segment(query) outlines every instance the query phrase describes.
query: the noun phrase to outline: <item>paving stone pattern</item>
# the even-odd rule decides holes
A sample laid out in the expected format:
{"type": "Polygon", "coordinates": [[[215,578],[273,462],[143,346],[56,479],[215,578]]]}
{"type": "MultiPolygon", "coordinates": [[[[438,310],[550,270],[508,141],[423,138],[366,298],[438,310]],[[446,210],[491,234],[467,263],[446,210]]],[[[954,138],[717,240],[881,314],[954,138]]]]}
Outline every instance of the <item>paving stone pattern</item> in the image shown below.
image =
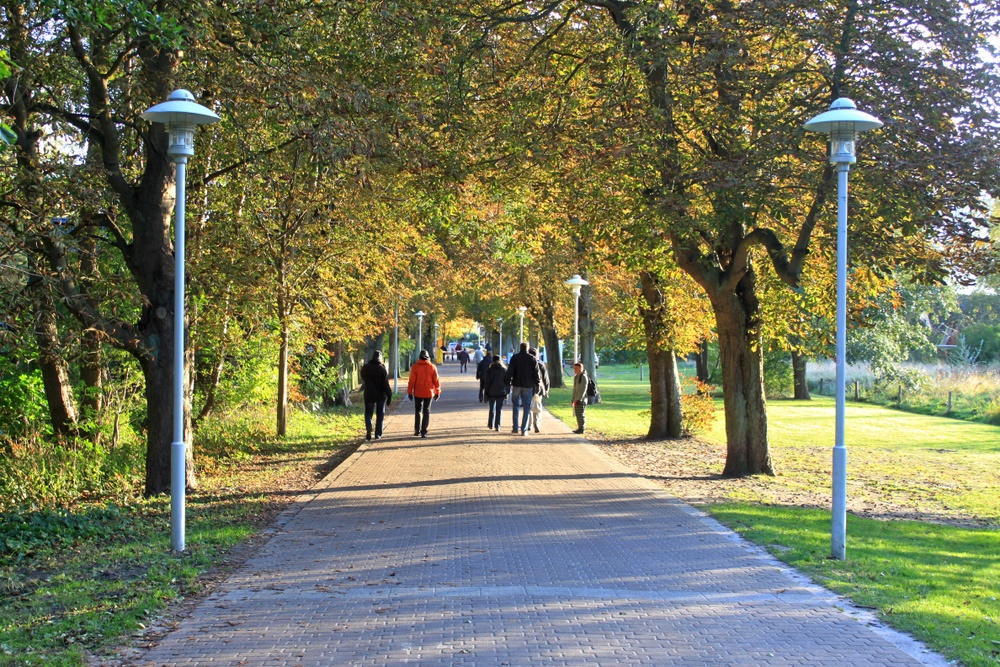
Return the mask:
{"type": "Polygon", "coordinates": [[[907,666],[945,663],[916,644],[847,612],[844,601],[816,587],[712,521],[621,466],[547,414],[541,434],[511,435],[509,404],[503,415],[507,426],[499,434],[486,429],[486,407],[477,402],[475,378],[446,363],[442,368],[443,397],[433,405],[428,438],[413,438],[412,404],[405,401],[387,420],[386,437],[362,448],[284,515],[271,541],[138,663],[150,666],[497,666],[656,665],[907,666]]]}

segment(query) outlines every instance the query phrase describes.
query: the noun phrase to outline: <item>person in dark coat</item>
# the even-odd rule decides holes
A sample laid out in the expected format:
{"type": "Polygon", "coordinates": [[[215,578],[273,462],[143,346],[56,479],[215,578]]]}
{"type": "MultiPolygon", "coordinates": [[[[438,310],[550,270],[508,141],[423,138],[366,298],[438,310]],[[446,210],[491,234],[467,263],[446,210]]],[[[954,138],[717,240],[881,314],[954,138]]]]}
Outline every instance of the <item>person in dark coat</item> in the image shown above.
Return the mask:
{"type": "Polygon", "coordinates": [[[493,357],[487,353],[477,366],[476,373],[476,379],[480,380],[479,399],[480,403],[488,401],[485,395],[486,378],[487,372],[493,362],[493,357]]]}
{"type": "Polygon", "coordinates": [[[363,385],[365,409],[366,439],[371,440],[373,433],[372,415],[375,414],[374,435],[376,439],[381,439],[383,427],[385,407],[391,403],[392,391],[388,382],[388,371],[383,362],[381,351],[375,351],[370,361],[362,367],[360,374],[363,385]]]}
{"type": "Polygon", "coordinates": [[[512,357],[505,379],[507,385],[511,387],[511,393],[513,416],[513,426],[512,433],[520,431],[521,435],[527,435],[531,401],[536,387],[540,385],[541,381],[537,359],[528,353],[528,345],[525,341],[520,346],[520,351],[512,357]],[[518,411],[520,407],[523,411],[523,416],[519,425],[518,421],[518,411]]]}
{"type": "MultiPolygon", "coordinates": [[[[539,360],[538,364],[540,379],[540,384],[535,387],[535,391],[532,400],[529,421],[529,426],[532,427],[535,433],[540,433],[540,420],[542,408],[542,399],[548,397],[550,389],[550,382],[546,364],[539,360]]],[[[531,347],[528,354],[538,359],[538,351],[531,347]]]]}
{"type": "Polygon", "coordinates": [[[505,380],[507,369],[503,364],[499,355],[493,355],[491,363],[485,375],[485,385],[484,389],[489,405],[488,428],[500,431],[501,412],[503,404],[509,390],[505,380]]]}
{"type": "Polygon", "coordinates": [[[457,359],[460,364],[460,373],[467,372],[467,367],[470,360],[470,356],[467,350],[466,351],[463,346],[458,352],[457,355],[457,359]]]}

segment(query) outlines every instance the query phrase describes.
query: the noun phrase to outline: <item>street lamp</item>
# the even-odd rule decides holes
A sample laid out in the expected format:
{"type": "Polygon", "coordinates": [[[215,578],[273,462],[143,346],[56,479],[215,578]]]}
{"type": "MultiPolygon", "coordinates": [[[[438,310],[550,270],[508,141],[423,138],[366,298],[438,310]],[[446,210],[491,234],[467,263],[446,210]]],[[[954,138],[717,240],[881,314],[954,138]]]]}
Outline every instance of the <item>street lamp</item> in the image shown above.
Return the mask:
{"type": "Polygon", "coordinates": [[[398,394],[399,364],[399,303],[397,302],[395,309],[395,321],[393,341],[393,376],[393,394],[398,394]]]}
{"type": "Polygon", "coordinates": [[[582,286],[589,285],[589,281],[585,280],[578,274],[573,274],[575,275],[564,283],[573,289],[575,305],[574,312],[574,364],[580,360],[578,352],[579,307],[579,302],[582,286]]]}
{"type": "Polygon", "coordinates": [[[422,351],[422,326],[423,318],[427,315],[422,311],[417,311],[415,314],[419,321],[418,338],[417,352],[419,357],[419,352],[422,351]]]}
{"type": "Polygon", "coordinates": [[[520,338],[520,342],[524,342],[524,318],[525,314],[528,309],[524,306],[517,308],[520,315],[520,329],[519,334],[520,338]]]}
{"type": "Polygon", "coordinates": [[[503,318],[498,318],[497,320],[499,324],[499,348],[497,352],[503,359],[503,350],[502,352],[503,345],[503,341],[502,337],[503,331],[503,318]]]}
{"type": "Polygon", "coordinates": [[[147,121],[165,124],[168,135],[167,154],[172,157],[175,165],[176,198],[175,205],[174,357],[173,362],[174,384],[173,409],[173,440],[171,446],[171,548],[176,554],[185,551],[185,497],[186,483],[184,427],[184,405],[183,401],[185,352],[184,346],[185,320],[185,199],[187,158],[194,155],[194,138],[197,125],[214,123],[220,120],[219,116],[207,108],[196,103],[193,94],[186,90],[179,89],[172,92],[166,102],[155,105],[141,115],[147,121]]]}
{"type": "Polygon", "coordinates": [[[856,162],[855,143],[858,132],[879,128],[884,124],[875,117],[857,110],[853,101],[847,98],[839,98],[831,104],[830,110],[817,116],[805,123],[805,130],[828,133],[830,138],[830,163],[836,166],[838,177],[837,279],[836,306],[836,396],[835,446],[833,452],[831,546],[831,557],[841,560],[846,559],[846,487],[847,453],[844,441],[845,409],[846,306],[848,175],[850,165],[856,162]]]}
{"type": "Polygon", "coordinates": [[[435,322],[433,326],[434,330],[434,341],[433,345],[435,349],[435,354],[433,358],[435,359],[438,357],[436,352],[439,346],[438,338],[439,334],[439,323],[435,322]]]}

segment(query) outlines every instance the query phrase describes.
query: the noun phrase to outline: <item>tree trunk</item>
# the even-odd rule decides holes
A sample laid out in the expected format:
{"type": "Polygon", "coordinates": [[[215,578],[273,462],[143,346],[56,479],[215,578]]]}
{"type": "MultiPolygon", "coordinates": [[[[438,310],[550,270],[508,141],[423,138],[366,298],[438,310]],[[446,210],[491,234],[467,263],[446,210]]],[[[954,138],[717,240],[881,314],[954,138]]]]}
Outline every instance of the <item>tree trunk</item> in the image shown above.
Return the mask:
{"type": "Polygon", "coordinates": [[[61,353],[55,309],[50,295],[41,277],[36,275],[29,280],[29,288],[32,295],[34,319],[33,324],[33,331],[38,351],[38,362],[41,371],[50,420],[54,433],[58,436],[64,436],[74,432],[77,421],[77,414],[67,364],[61,353]]]}
{"type": "Polygon", "coordinates": [[[793,350],[791,354],[792,360],[794,391],[794,400],[811,400],[807,380],[807,360],[805,356],[797,351],[793,350]]]}
{"type": "Polygon", "coordinates": [[[727,456],[723,476],[738,477],[753,474],[774,474],[768,443],[766,405],[763,381],[763,360],[758,307],[752,273],[747,274],[734,292],[718,292],[710,294],[716,319],[722,369],[727,439],[727,456]]]}
{"type": "Polygon", "coordinates": [[[280,326],[280,335],[278,369],[278,381],[276,407],[276,433],[278,437],[284,437],[287,433],[288,373],[289,328],[286,316],[282,316],[280,326]]]}
{"type": "Polygon", "coordinates": [[[597,381],[598,375],[598,367],[596,356],[596,323],[593,314],[592,289],[590,285],[582,287],[580,301],[580,354],[589,377],[597,381]]]}
{"type": "Polygon", "coordinates": [[[709,343],[707,339],[700,342],[697,352],[695,356],[696,362],[696,377],[699,382],[708,384],[710,380],[710,374],[708,352],[709,343]]]}
{"type": "Polygon", "coordinates": [[[664,347],[664,300],[658,284],[658,277],[651,272],[643,271],[640,276],[642,294],[645,306],[640,305],[646,338],[651,400],[651,412],[650,425],[647,435],[647,439],[679,438],[682,432],[682,417],[680,383],[676,358],[673,350],[664,347]]]}
{"type": "Polygon", "coordinates": [[[553,388],[560,388],[565,386],[564,382],[562,361],[559,354],[559,339],[558,334],[555,328],[542,326],[541,329],[542,338],[544,342],[546,351],[546,366],[549,374],[550,386],[553,388]]]}

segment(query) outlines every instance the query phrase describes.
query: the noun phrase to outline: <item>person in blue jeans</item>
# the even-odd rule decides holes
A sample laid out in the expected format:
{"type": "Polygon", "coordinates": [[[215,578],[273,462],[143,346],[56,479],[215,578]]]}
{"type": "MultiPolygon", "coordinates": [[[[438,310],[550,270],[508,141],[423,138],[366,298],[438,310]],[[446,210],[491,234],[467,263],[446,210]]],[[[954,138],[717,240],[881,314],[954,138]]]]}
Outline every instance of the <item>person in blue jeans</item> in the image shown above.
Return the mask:
{"type": "Polygon", "coordinates": [[[512,357],[505,376],[505,382],[511,389],[513,420],[513,427],[512,432],[520,432],[522,436],[527,436],[531,402],[536,387],[541,384],[540,372],[537,359],[529,354],[527,342],[521,342],[520,351],[512,357]],[[523,412],[520,423],[518,419],[519,408],[523,412]]]}
{"type": "Polygon", "coordinates": [[[499,355],[494,355],[490,366],[485,373],[484,386],[484,393],[489,405],[488,428],[498,431],[500,430],[501,413],[503,404],[508,392],[508,388],[505,381],[506,368],[503,364],[499,355]]]}

